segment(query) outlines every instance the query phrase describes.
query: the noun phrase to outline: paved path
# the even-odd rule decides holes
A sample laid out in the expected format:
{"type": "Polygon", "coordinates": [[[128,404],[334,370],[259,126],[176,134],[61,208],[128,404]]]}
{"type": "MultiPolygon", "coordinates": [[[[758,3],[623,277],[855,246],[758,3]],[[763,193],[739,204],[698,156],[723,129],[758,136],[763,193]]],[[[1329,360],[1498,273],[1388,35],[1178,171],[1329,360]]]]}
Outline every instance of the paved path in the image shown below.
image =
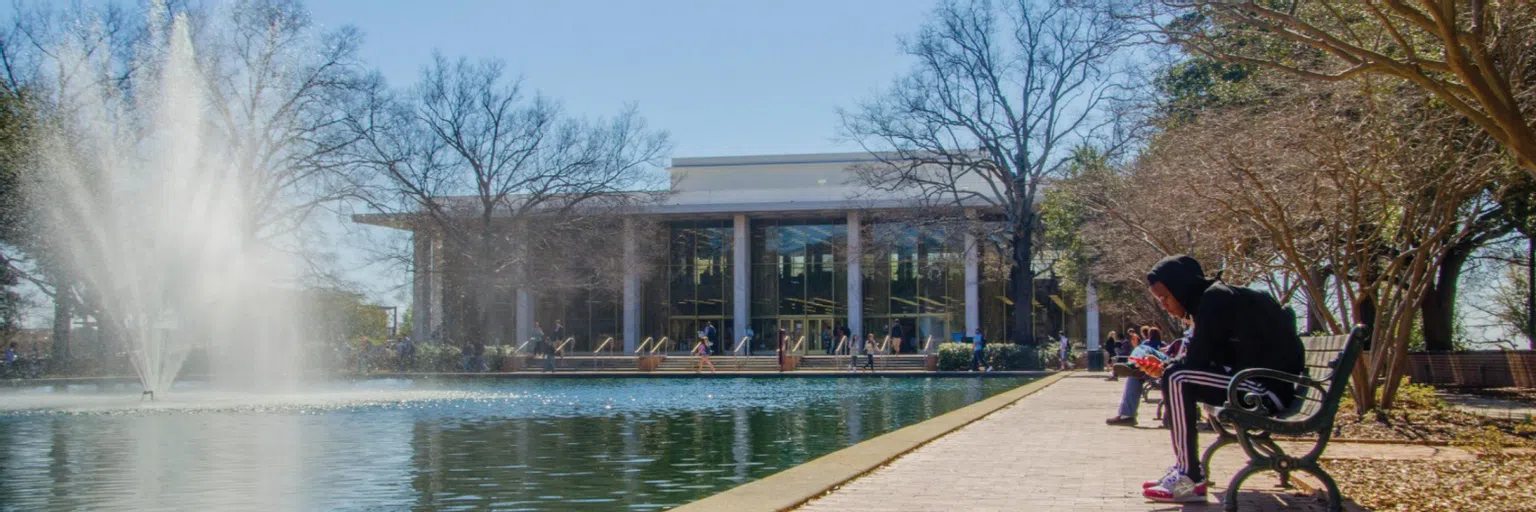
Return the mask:
{"type": "MultiPolygon", "coordinates": [[[[1220,510],[1217,500],[1223,487],[1213,487],[1211,503],[1204,505],[1160,505],[1142,499],[1139,482],[1160,476],[1172,462],[1168,430],[1146,427],[1135,428],[1109,427],[1102,421],[1114,412],[1123,382],[1105,382],[1101,374],[1075,374],[1021,401],[924,446],[871,473],[853,481],[802,507],[808,511],[1087,510],[1091,511],[1220,510]]],[[[1270,472],[1249,478],[1239,503],[1244,511],[1307,511],[1324,509],[1318,501],[1275,490],[1279,480],[1270,472]]],[[[1356,445],[1336,450],[1392,458],[1416,458],[1426,456],[1457,456],[1458,450],[1428,447],[1356,445]]],[[[1241,450],[1234,446],[1221,450],[1213,464],[1214,481],[1224,483],[1243,462],[1241,450]]],[[[1152,407],[1142,408],[1143,425],[1151,424],[1152,407]]],[[[1337,451],[1330,445],[1329,456],[1337,451]]]]}
{"type": "Polygon", "coordinates": [[[1536,405],[1524,402],[1466,394],[1452,393],[1439,393],[1439,396],[1451,406],[1459,410],[1488,417],[1506,419],[1523,419],[1536,417],[1536,405]]]}

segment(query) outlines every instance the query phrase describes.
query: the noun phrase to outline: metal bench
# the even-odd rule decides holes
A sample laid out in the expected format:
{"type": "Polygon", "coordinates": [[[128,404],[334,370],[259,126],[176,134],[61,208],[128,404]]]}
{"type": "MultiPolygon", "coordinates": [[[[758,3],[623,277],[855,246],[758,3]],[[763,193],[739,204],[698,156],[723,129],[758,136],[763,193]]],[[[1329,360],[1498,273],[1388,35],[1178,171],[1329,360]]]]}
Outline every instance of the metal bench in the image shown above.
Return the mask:
{"type": "Polygon", "coordinates": [[[1342,511],[1342,497],[1335,482],[1319,464],[1318,460],[1330,440],[1339,403],[1348,386],[1351,372],[1370,334],[1363,326],[1356,326],[1350,334],[1302,338],[1305,349],[1305,368],[1301,376],[1270,369],[1258,368],[1239,371],[1228,387],[1228,403],[1216,410],[1212,425],[1219,433],[1218,439],[1202,455],[1202,466],[1209,470],[1211,458],[1218,449],[1231,444],[1239,444],[1250,458],[1247,465],[1235,473],[1227,487],[1223,498],[1224,510],[1237,511],[1237,496],[1242,483],[1254,473],[1268,470],[1278,472],[1283,486],[1289,486],[1291,471],[1303,471],[1317,477],[1326,488],[1329,511],[1342,511]],[[1272,416],[1264,413],[1258,395],[1248,395],[1239,391],[1239,383],[1260,378],[1297,384],[1297,393],[1288,409],[1272,416]],[[1289,436],[1317,435],[1316,443],[1308,452],[1298,457],[1286,453],[1271,437],[1275,434],[1289,436]]]}

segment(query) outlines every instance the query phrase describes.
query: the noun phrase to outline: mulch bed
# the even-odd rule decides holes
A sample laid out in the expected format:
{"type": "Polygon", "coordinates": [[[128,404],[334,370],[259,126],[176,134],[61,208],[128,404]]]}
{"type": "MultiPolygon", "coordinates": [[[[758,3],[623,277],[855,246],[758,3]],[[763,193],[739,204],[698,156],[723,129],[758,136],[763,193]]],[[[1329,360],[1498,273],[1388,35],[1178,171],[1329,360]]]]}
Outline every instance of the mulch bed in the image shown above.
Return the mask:
{"type": "Polygon", "coordinates": [[[1386,460],[1327,460],[1323,464],[1340,485],[1343,496],[1371,510],[1426,512],[1456,511],[1503,512],[1523,511],[1536,512],[1536,455],[1485,455],[1474,461],[1386,460]]]}
{"type": "Polygon", "coordinates": [[[1489,418],[1448,408],[1396,410],[1383,414],[1367,413],[1364,418],[1352,411],[1341,411],[1337,417],[1335,439],[1358,439],[1443,442],[1454,445],[1476,447],[1492,445],[1515,447],[1536,447],[1536,425],[1518,420],[1489,418]]]}
{"type": "Polygon", "coordinates": [[[1504,450],[1511,447],[1536,448],[1536,423],[1521,420],[1490,418],[1450,408],[1433,396],[1431,388],[1410,394],[1415,400],[1404,400],[1402,408],[1382,413],[1356,414],[1351,407],[1342,408],[1336,420],[1337,438],[1425,442],[1442,442],[1466,449],[1478,455],[1478,460],[1333,460],[1323,462],[1347,498],[1372,510],[1409,511],[1536,511],[1536,456],[1530,453],[1506,454],[1504,450]]]}

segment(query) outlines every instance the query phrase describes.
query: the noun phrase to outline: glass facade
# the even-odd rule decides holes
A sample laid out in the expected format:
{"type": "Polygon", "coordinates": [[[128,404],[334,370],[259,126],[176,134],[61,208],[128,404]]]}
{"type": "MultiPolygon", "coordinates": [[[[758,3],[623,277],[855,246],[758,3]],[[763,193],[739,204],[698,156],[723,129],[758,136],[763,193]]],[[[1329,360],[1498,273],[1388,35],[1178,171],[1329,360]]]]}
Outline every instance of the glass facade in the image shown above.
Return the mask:
{"type": "MultiPolygon", "coordinates": [[[[622,336],[622,305],[621,292],[609,290],[573,289],[544,294],[538,298],[535,316],[549,336],[554,336],[556,320],[563,320],[567,337],[575,337],[569,349],[576,352],[588,352],[596,349],[611,336],[620,351],[623,347],[622,336]]],[[[604,349],[610,351],[611,346],[604,349]]]]}
{"type": "MultiPolygon", "coordinates": [[[[753,353],[773,352],[779,332],[787,334],[792,347],[803,338],[802,350],[813,355],[837,347],[836,330],[848,323],[848,225],[845,217],[786,219],[750,218],[748,263],[750,324],[756,335],[753,353]]],[[[860,231],[862,296],[860,301],[863,333],[882,339],[900,327],[902,353],[918,352],[931,336],[936,343],[964,336],[965,308],[963,235],[898,223],[865,223],[860,231]]],[[[664,222],[638,236],[665,244],[640,254],[639,339],[669,337],[668,351],[686,351],[709,322],[716,328],[716,352],[729,351],[744,333],[734,333],[734,234],[734,222],[726,219],[664,222]]],[[[620,284],[599,289],[569,288],[539,292],[533,314],[548,333],[557,319],[563,319],[577,351],[592,350],[610,336],[623,343],[623,295],[620,284]]],[[[449,272],[445,281],[443,342],[483,337],[490,342],[511,342],[515,337],[516,293],[512,286],[497,289],[489,310],[490,321],[480,320],[467,273],[449,272]]],[[[1004,276],[982,276],[977,305],[984,334],[991,340],[1005,340],[1012,320],[1008,286],[1004,276]]],[[[984,245],[981,257],[982,268],[1002,268],[1002,255],[984,245]]],[[[451,251],[446,263],[452,268],[463,264],[451,251]]],[[[1037,311],[1054,309],[1037,303],[1037,311]]]]}
{"type": "Polygon", "coordinates": [[[752,326],[758,337],[754,349],[773,350],[777,332],[790,336],[791,348],[804,336],[804,350],[825,352],[835,341],[828,339],[837,326],[845,325],[847,320],[847,219],[794,220],[753,219],[751,224],[752,326]]]}
{"type": "Polygon", "coordinates": [[[964,329],[964,275],[963,240],[937,229],[917,229],[901,224],[874,224],[869,227],[871,244],[862,259],[864,296],[863,323],[866,331],[875,333],[879,339],[894,332],[893,326],[900,326],[903,353],[920,350],[925,340],[932,335],[935,344],[949,339],[964,329]]]}
{"type": "Polygon", "coordinates": [[[715,348],[717,352],[725,350],[730,343],[721,343],[734,337],[731,327],[733,318],[734,282],[733,227],[731,221],[689,221],[670,223],[667,230],[670,239],[666,275],[666,309],[667,315],[665,335],[676,342],[680,350],[688,349],[708,323],[713,323],[716,330],[715,348]]]}

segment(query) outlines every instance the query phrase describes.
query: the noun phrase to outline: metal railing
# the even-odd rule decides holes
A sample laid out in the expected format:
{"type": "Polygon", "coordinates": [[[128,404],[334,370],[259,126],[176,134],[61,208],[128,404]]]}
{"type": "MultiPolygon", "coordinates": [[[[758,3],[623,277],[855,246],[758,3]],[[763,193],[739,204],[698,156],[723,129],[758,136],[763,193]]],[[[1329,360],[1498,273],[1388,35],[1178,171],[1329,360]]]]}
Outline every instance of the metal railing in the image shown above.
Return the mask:
{"type": "Polygon", "coordinates": [[[646,347],[650,345],[654,337],[646,337],[636,348],[634,353],[638,356],[646,352],[646,347]]]}
{"type": "Polygon", "coordinates": [[[927,337],[921,353],[926,354],[931,353],[931,349],[933,342],[933,336],[931,335],[927,337]]]}
{"type": "Polygon", "coordinates": [[[526,347],[533,340],[529,340],[524,342],[520,345],[513,349],[512,353],[515,355],[520,353],[522,349],[526,347]]]}
{"type": "Polygon", "coordinates": [[[736,346],[732,351],[736,364],[736,368],[738,371],[743,369],[746,361],[742,354],[743,349],[747,347],[750,342],[751,338],[745,335],[737,344],[736,346]]]}
{"type": "Polygon", "coordinates": [[[591,366],[593,370],[603,370],[599,357],[599,353],[609,346],[615,339],[611,337],[607,337],[597,348],[593,350],[590,359],[591,366]]]}
{"type": "Polygon", "coordinates": [[[555,353],[559,355],[564,356],[565,352],[565,348],[569,345],[574,341],[574,337],[569,337],[558,345],[554,350],[555,353]]]}
{"type": "MultiPolygon", "coordinates": [[[[668,344],[670,340],[668,337],[664,336],[653,345],[649,353],[651,354],[655,354],[657,350],[668,344]]],[[[665,353],[665,351],[662,352],[665,353]]]]}
{"type": "Polygon", "coordinates": [[[833,353],[835,355],[842,355],[842,351],[848,340],[848,336],[841,336],[839,341],[833,353]]]}
{"type": "Polygon", "coordinates": [[[789,354],[795,354],[799,353],[801,348],[804,343],[806,338],[805,336],[801,336],[793,347],[789,352],[789,354]]]}

